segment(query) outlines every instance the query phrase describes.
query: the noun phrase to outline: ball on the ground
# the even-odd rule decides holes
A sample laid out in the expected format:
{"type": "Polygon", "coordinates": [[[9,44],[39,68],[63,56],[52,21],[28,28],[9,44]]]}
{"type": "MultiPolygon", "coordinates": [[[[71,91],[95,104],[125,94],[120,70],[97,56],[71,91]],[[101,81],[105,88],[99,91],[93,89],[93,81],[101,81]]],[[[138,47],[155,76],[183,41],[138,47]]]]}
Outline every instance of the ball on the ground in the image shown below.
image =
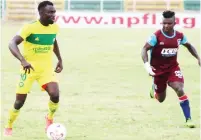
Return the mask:
{"type": "Polygon", "coordinates": [[[49,139],[50,140],[64,140],[66,138],[67,132],[65,126],[59,123],[54,123],[50,125],[47,130],[47,136],[49,139]]]}

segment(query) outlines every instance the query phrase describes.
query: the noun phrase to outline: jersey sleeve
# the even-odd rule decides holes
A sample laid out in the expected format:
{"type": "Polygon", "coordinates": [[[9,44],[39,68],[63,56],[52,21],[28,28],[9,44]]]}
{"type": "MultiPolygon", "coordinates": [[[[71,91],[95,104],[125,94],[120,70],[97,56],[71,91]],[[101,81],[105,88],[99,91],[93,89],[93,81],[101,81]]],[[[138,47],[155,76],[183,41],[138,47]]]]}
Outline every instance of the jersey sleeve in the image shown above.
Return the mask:
{"type": "Polygon", "coordinates": [[[147,41],[148,44],[153,47],[157,44],[157,39],[155,34],[152,34],[147,41]]]}
{"type": "Polygon", "coordinates": [[[29,25],[25,25],[18,31],[17,35],[21,36],[24,40],[31,34],[30,30],[31,30],[29,25]]]}
{"type": "Polygon", "coordinates": [[[186,44],[188,42],[186,36],[183,35],[183,37],[180,43],[180,45],[186,44]]]}

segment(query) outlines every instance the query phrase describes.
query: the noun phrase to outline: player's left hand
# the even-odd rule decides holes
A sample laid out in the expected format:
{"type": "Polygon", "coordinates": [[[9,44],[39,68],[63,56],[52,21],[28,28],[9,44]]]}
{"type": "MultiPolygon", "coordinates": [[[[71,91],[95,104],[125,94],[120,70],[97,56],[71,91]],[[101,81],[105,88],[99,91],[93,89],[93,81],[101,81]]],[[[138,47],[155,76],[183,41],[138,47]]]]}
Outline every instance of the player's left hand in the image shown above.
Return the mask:
{"type": "Polygon", "coordinates": [[[63,69],[63,66],[62,61],[58,61],[55,71],[56,73],[60,73],[63,69]]]}

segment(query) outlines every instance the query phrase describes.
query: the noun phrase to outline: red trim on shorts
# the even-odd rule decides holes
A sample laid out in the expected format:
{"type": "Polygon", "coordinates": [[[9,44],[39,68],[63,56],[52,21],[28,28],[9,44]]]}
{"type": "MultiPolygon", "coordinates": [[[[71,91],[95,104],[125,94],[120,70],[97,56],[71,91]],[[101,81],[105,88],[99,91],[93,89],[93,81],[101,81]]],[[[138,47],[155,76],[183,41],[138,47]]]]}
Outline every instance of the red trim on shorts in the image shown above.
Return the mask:
{"type": "Polygon", "coordinates": [[[47,86],[47,82],[46,84],[42,85],[42,88],[45,90],[47,86]]]}
{"type": "Polygon", "coordinates": [[[183,101],[188,99],[189,98],[185,95],[182,96],[178,98],[180,99],[178,100],[183,101]]]}

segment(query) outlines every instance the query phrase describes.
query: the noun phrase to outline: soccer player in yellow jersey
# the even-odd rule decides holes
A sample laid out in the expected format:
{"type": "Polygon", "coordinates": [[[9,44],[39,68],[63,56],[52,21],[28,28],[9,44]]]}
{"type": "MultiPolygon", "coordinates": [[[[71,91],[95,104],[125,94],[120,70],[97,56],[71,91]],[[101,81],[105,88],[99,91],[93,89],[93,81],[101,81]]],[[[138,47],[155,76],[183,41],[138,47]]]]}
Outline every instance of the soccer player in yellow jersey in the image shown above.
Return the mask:
{"type": "Polygon", "coordinates": [[[48,105],[48,112],[46,117],[46,131],[48,126],[52,124],[55,111],[57,110],[59,101],[59,87],[55,77],[55,72],[59,73],[63,70],[62,60],[56,38],[56,34],[58,33],[58,26],[54,23],[55,15],[56,11],[52,2],[48,1],[42,1],[38,6],[38,11],[40,16],[39,20],[28,24],[22,27],[22,28],[18,33],[11,41],[9,45],[10,52],[21,62],[22,67],[19,81],[17,84],[16,95],[16,99],[14,105],[9,112],[8,120],[4,132],[5,135],[12,135],[12,131],[13,123],[16,119],[19,114],[20,110],[24,103],[32,85],[34,81],[37,81],[41,87],[43,89],[49,94],[50,98],[48,105]],[[55,70],[52,64],[53,52],[57,56],[58,60],[57,65],[55,70]],[[19,52],[18,45],[23,42],[23,55],[19,52]]]}

